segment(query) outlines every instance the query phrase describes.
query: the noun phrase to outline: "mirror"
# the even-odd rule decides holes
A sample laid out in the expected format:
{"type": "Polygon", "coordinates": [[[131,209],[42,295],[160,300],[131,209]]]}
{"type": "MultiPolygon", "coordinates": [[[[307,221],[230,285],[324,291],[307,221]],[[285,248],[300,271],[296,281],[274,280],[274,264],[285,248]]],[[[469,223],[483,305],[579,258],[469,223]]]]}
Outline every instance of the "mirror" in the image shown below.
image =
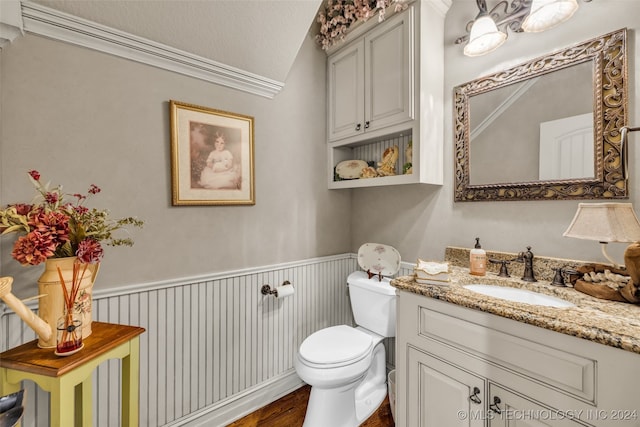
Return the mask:
{"type": "Polygon", "coordinates": [[[594,199],[609,199],[628,198],[627,180],[624,174],[624,156],[619,129],[626,124],[627,93],[626,44],[626,28],[527,62],[504,71],[480,78],[456,87],[454,93],[455,201],[594,199]]]}

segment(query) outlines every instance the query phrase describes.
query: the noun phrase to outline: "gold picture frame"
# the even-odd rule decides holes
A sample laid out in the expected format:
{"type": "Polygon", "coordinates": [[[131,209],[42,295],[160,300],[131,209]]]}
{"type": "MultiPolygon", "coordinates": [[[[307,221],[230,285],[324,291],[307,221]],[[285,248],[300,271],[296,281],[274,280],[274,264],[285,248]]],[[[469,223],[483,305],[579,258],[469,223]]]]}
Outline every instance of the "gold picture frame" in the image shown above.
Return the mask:
{"type": "Polygon", "coordinates": [[[254,121],[253,117],[170,100],[172,202],[173,206],[186,205],[255,205],[254,184],[254,121]]]}

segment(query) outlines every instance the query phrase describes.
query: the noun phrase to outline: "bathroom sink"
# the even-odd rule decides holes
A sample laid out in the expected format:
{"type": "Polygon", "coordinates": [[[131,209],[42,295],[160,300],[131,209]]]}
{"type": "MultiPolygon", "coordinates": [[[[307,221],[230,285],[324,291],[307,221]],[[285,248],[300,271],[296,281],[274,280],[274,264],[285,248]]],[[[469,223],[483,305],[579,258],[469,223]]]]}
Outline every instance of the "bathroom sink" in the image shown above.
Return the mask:
{"type": "Polygon", "coordinates": [[[491,285],[477,284],[463,285],[463,287],[469,290],[488,296],[510,301],[520,303],[543,306],[555,307],[559,308],[574,307],[575,304],[559,298],[523,289],[491,285]]]}

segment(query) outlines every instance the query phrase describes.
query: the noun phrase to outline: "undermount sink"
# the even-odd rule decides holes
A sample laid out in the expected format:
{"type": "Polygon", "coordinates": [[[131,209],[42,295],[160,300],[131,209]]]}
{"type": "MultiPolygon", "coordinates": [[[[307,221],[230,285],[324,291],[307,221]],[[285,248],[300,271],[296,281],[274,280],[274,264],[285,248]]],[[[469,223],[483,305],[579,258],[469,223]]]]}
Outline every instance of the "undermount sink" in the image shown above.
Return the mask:
{"type": "Polygon", "coordinates": [[[520,303],[542,306],[555,307],[560,308],[573,307],[576,305],[560,298],[523,289],[500,286],[479,284],[472,284],[462,286],[469,290],[488,296],[510,301],[520,303]]]}

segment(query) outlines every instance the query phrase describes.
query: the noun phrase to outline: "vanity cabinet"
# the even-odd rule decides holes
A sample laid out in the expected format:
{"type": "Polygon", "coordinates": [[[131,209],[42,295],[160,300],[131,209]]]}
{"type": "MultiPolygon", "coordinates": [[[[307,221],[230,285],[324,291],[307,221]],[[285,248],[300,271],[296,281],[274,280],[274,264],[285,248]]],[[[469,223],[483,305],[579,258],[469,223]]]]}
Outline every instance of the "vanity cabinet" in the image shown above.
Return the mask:
{"type": "Polygon", "coordinates": [[[392,6],[387,9],[387,18],[381,22],[375,17],[351,30],[343,42],[328,52],[327,67],[327,128],[328,150],[327,171],[329,188],[334,189],[417,183],[443,184],[443,121],[444,81],[443,58],[444,17],[451,4],[450,0],[423,0],[412,2],[405,11],[394,13],[392,6]],[[335,167],[344,160],[361,160],[372,163],[376,169],[386,149],[398,147],[398,159],[395,165],[396,175],[372,178],[343,180],[336,176],[335,167]],[[403,167],[407,162],[412,164],[411,173],[404,174],[403,167]],[[411,159],[405,157],[410,145],[412,150],[411,159]]]}
{"type": "Polygon", "coordinates": [[[640,380],[640,354],[611,347],[405,291],[399,291],[396,348],[396,426],[401,427],[481,426],[640,426],[640,406],[634,392],[640,380]]]}
{"type": "Polygon", "coordinates": [[[408,360],[407,373],[407,406],[416,409],[406,414],[406,426],[424,426],[479,427],[485,426],[483,416],[473,417],[460,416],[464,414],[483,413],[486,406],[485,397],[486,383],[484,378],[478,376],[431,354],[409,346],[407,352],[408,360]],[[430,408],[439,408],[436,411],[430,408]]]}

